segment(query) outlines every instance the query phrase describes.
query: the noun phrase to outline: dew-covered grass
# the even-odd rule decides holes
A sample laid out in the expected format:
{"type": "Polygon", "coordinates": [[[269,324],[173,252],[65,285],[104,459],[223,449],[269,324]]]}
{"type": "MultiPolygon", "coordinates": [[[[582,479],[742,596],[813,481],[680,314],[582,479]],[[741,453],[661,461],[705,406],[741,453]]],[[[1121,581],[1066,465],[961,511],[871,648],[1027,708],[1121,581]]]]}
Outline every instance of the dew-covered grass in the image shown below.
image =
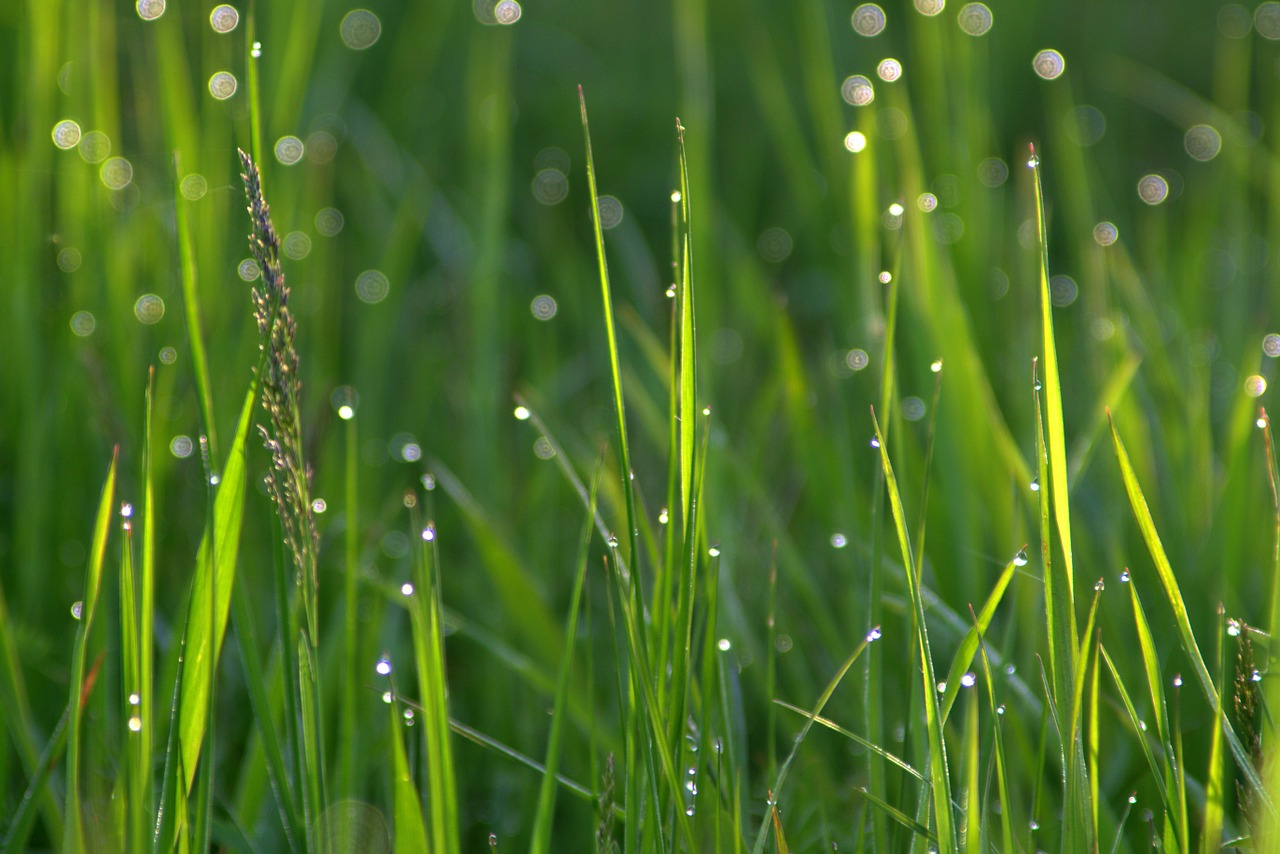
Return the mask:
{"type": "Polygon", "coordinates": [[[1267,407],[1280,351],[1280,159],[1280,4],[902,3],[415,3],[109,4],[49,0],[0,9],[0,255],[5,273],[0,343],[0,839],[3,851],[821,851],[1210,851],[1230,842],[1271,851],[1279,834],[1270,636],[1280,617],[1280,476],[1267,407]]]}

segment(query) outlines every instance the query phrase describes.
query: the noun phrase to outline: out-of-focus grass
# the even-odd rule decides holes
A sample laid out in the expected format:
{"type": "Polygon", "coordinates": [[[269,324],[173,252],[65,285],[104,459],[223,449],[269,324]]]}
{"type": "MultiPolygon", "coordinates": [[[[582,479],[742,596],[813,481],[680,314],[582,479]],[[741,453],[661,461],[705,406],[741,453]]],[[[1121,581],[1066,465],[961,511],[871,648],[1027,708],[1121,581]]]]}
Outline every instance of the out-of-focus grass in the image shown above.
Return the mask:
{"type": "Polygon", "coordinates": [[[112,794],[167,806],[164,833],[207,827],[215,844],[300,848],[330,839],[434,839],[466,849],[528,845],[536,822],[550,849],[583,849],[606,824],[628,850],[743,849],[764,828],[794,848],[901,849],[918,826],[947,846],[1056,847],[1080,833],[1133,850],[1155,835],[1180,848],[1247,833],[1267,811],[1252,766],[1274,736],[1263,722],[1277,573],[1275,512],[1257,411],[1273,373],[1280,169],[1275,154],[1279,6],[1176,2],[1157,13],[1096,2],[999,7],[985,36],[960,29],[973,5],[885,4],[885,31],[859,36],[844,5],[676,0],[669,4],[531,3],[507,26],[484,4],[383,3],[372,14],[296,2],[238,6],[238,27],[217,33],[208,9],[173,5],[151,21],[129,6],[51,0],[0,8],[0,251],[7,277],[0,312],[0,714],[0,812],[10,848],[73,846],[76,832],[137,840],[112,794]],[[261,480],[270,460],[249,440],[231,628],[203,711],[196,691],[214,660],[181,654],[188,615],[233,591],[212,589],[199,544],[217,513],[207,474],[225,475],[255,364],[237,145],[255,154],[283,245],[302,366],[304,442],[321,529],[316,698],[330,804],[303,803],[291,590],[261,480]],[[133,540],[95,545],[101,479],[119,445],[116,498],[141,508],[133,540]],[[578,789],[599,792],[613,753],[613,807],[549,795],[535,766],[555,731],[552,769],[578,789]],[[1104,577],[1092,636],[1046,635],[1044,557],[1052,558],[1054,627],[1091,614],[1076,595],[1104,577]],[[571,616],[587,491],[600,460],[598,507],[576,621],[571,616]],[[597,254],[575,85],[590,101],[601,255],[597,254]],[[964,662],[934,703],[918,668],[925,640],[938,664],[964,662]],[[93,627],[69,616],[97,559],[103,571],[93,627]],[[1031,62],[1046,47],[1067,58],[1063,76],[1041,80],[1031,62]],[[869,105],[845,104],[840,86],[857,73],[875,86],[869,105]],[[804,732],[775,811],[765,801],[797,733],[804,732]],[[384,655],[398,665],[389,719],[375,663],[384,655]],[[1043,244],[1027,151],[1030,141],[1042,158],[1043,244]],[[837,685],[831,679],[875,625],[882,636],[837,685]],[[143,750],[124,713],[143,675],[143,750]],[[1152,173],[1168,182],[1168,198],[1147,205],[1136,189],[1152,173]],[[608,256],[611,339],[604,331],[598,258],[608,256]],[[78,123],[79,144],[61,151],[50,136],[62,119],[78,123]],[[236,94],[215,100],[208,82],[222,70],[238,78],[236,94]],[[213,742],[181,743],[201,728],[182,714],[217,722],[213,742]],[[194,757],[209,764],[202,820],[194,757]],[[687,174],[678,163],[674,116],[683,124],[687,174]],[[884,58],[902,63],[895,83],[876,76],[884,58]],[[674,189],[691,208],[672,232],[674,189]],[[871,450],[875,404],[887,455],[871,450]],[[902,507],[884,501],[890,463],[902,507]],[[1241,632],[1220,637],[1218,604],[1241,632]],[[777,715],[774,700],[823,715],[777,715]],[[1041,397],[1031,388],[1032,356],[1041,357],[1041,397]],[[531,423],[509,418],[516,393],[531,423]],[[421,796],[422,827],[405,817],[421,796]],[[950,765],[931,768],[943,739],[950,765]]]}

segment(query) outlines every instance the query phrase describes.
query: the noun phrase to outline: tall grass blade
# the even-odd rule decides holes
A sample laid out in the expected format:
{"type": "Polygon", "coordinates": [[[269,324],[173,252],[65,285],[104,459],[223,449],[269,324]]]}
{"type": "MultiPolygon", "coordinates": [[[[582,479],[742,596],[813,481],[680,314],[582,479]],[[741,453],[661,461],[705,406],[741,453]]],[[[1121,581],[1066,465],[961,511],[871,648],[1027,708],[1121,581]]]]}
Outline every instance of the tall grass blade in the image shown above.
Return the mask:
{"type": "Polygon", "coordinates": [[[1209,673],[1194,634],[1180,589],[1157,531],[1145,498],[1113,420],[1111,426],[1111,435],[1123,482],[1136,520],[1146,543],[1162,587],[1173,614],[1183,648],[1191,663],[1202,691],[1223,728],[1229,747],[1250,790],[1265,807],[1268,814],[1275,814],[1275,805],[1247,751],[1240,741],[1218,697],[1218,692],[1209,673]]]}
{"type": "MultiPolygon", "coordinates": [[[[926,735],[930,756],[929,769],[931,797],[937,824],[937,835],[940,854],[950,854],[957,849],[950,795],[949,771],[942,729],[943,725],[938,699],[933,662],[929,642],[920,580],[909,568],[906,572],[916,635],[914,640],[919,658],[922,697],[924,704],[926,735]]],[[[885,443],[873,410],[872,418],[891,511],[897,533],[904,566],[910,568],[914,563],[901,497],[885,443]]]]}
{"type": "Polygon", "coordinates": [[[86,680],[86,658],[88,654],[89,635],[96,611],[108,535],[112,518],[119,451],[118,446],[114,451],[99,502],[82,597],[75,614],[79,619],[73,650],[70,674],[70,685],[64,838],[65,850],[78,853],[85,850],[81,786],[82,750],[82,713],[93,681],[86,680]]]}
{"type": "Polygon", "coordinates": [[[423,817],[421,800],[406,756],[402,721],[403,711],[398,702],[389,703],[390,728],[393,756],[394,850],[399,854],[418,854],[432,850],[423,817]]]}
{"type": "Polygon", "coordinates": [[[181,752],[184,795],[192,789],[210,713],[209,694],[212,675],[216,670],[226,624],[237,567],[239,538],[244,508],[245,472],[245,445],[257,394],[257,380],[251,382],[243,404],[237,429],[215,495],[211,525],[206,527],[195,562],[195,573],[185,629],[186,645],[182,672],[178,719],[179,747],[181,752]]]}
{"type": "MultiPolygon", "coordinates": [[[[961,688],[961,678],[971,665],[981,644],[981,640],[988,628],[1009,584],[1021,561],[1019,556],[1008,563],[1000,575],[982,608],[975,617],[975,623],[964,636],[953,659],[946,678],[946,688],[940,704],[941,723],[945,724],[961,688]]],[[[1024,548],[1018,555],[1026,553],[1024,548]]]]}

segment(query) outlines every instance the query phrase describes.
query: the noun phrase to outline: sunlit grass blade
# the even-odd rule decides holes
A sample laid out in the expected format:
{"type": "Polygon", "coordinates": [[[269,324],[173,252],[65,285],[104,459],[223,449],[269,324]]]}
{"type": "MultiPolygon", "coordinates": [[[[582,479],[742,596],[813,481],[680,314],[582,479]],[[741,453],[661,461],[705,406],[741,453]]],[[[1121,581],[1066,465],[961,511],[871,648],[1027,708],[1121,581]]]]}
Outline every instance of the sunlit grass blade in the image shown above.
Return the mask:
{"type": "MultiPolygon", "coordinates": [[[[536,760],[493,738],[451,717],[449,724],[451,731],[503,757],[511,760],[532,770],[540,776],[546,774],[546,766],[536,760]]],[[[598,793],[558,771],[555,775],[556,782],[567,791],[587,801],[596,799],[598,793]]],[[[622,815],[622,810],[615,805],[614,810],[618,815],[622,815]]]]}
{"type": "Polygon", "coordinates": [[[1033,171],[1039,256],[1039,284],[1042,330],[1042,348],[1047,437],[1047,451],[1049,459],[1050,483],[1042,485],[1042,491],[1047,487],[1052,498],[1053,512],[1064,561],[1062,575],[1068,595],[1068,602],[1073,604],[1073,566],[1063,400],[1052,314],[1053,306],[1049,288],[1049,262],[1047,228],[1039,158],[1032,147],[1029,163],[1033,171]]]}
{"type": "MultiPolygon", "coordinates": [[[[1015,851],[1012,825],[1012,816],[1015,806],[1012,802],[1008,776],[1008,772],[1002,727],[1005,708],[996,703],[993,682],[993,674],[985,643],[980,643],[979,647],[988,702],[992,717],[993,751],[992,755],[996,779],[999,808],[1001,839],[1001,851],[1015,851]]],[[[989,830],[987,835],[992,838],[995,834],[989,830]]]]}
{"type": "Polygon", "coordinates": [[[963,796],[964,822],[961,828],[963,850],[968,854],[978,854],[982,851],[983,821],[981,806],[981,790],[979,774],[980,762],[979,704],[976,692],[968,690],[960,748],[963,783],[963,796]]]}
{"type": "Polygon", "coordinates": [[[179,740],[186,791],[190,792],[200,757],[209,715],[209,689],[221,648],[235,577],[246,480],[245,461],[245,444],[257,395],[257,380],[251,382],[243,404],[237,430],[215,494],[211,527],[206,527],[195,562],[195,573],[185,629],[186,641],[179,713],[179,740]]]}
{"type": "Polygon", "coordinates": [[[1059,705],[1064,704],[1069,695],[1071,674],[1074,670],[1074,657],[1078,644],[1078,633],[1074,611],[1074,598],[1069,574],[1056,570],[1052,547],[1052,518],[1053,494],[1045,485],[1051,480],[1050,467],[1050,452],[1045,433],[1045,423],[1041,411],[1038,365],[1038,359],[1033,359],[1033,399],[1035,403],[1037,477],[1039,501],[1039,523],[1048,644],[1050,680],[1055,703],[1059,705]]]}
{"type": "Polygon", "coordinates": [[[774,833],[776,848],[778,854],[789,854],[790,849],[786,841],[780,816],[774,794],[770,791],[769,800],[770,816],[774,833]]]}
{"type": "Polygon", "coordinates": [[[900,810],[883,800],[873,795],[864,789],[855,789],[858,795],[867,800],[880,811],[908,830],[916,837],[927,840],[933,843],[937,843],[937,837],[934,831],[920,823],[900,810]]]}
{"type": "Polygon", "coordinates": [[[1111,433],[1123,483],[1137,523],[1146,543],[1163,590],[1171,608],[1184,651],[1190,660],[1201,689],[1224,730],[1224,734],[1239,769],[1250,789],[1271,815],[1275,812],[1275,805],[1247,751],[1240,741],[1223,707],[1194,635],[1180,588],[1160,539],[1143,493],[1113,421],[1111,427],[1111,433]]]}
{"type": "Polygon", "coordinates": [[[123,524],[119,584],[119,649],[122,695],[118,699],[127,730],[125,747],[121,752],[121,772],[117,780],[115,796],[124,809],[118,817],[122,821],[117,833],[119,845],[129,850],[140,851],[145,847],[146,829],[150,812],[149,806],[150,768],[141,761],[142,733],[153,724],[149,711],[146,718],[142,718],[140,684],[143,665],[139,632],[139,581],[133,556],[133,520],[127,517],[123,524]]]}
{"type": "Polygon", "coordinates": [[[394,842],[396,854],[416,854],[432,850],[428,841],[427,829],[424,823],[421,801],[405,751],[402,721],[403,709],[396,701],[389,704],[390,728],[393,757],[394,842]]]}
{"type": "MultiPolygon", "coordinates": [[[[617,433],[620,477],[625,498],[628,547],[625,558],[632,563],[632,578],[638,578],[637,555],[637,531],[635,501],[630,478],[631,471],[617,334],[615,326],[608,267],[600,215],[596,171],[592,152],[585,96],[579,85],[580,110],[585,144],[587,174],[598,271],[602,297],[602,309],[609,355],[617,433]]],[[[634,591],[637,598],[639,594],[638,584],[634,591]]],[[[689,309],[692,324],[692,303],[689,309]]]]}
{"type": "Polygon", "coordinates": [[[80,789],[82,762],[82,713],[92,682],[86,679],[86,658],[88,654],[89,635],[96,611],[108,536],[112,518],[119,450],[118,446],[114,453],[100,497],[84,584],[83,597],[74,611],[79,620],[73,651],[70,674],[69,723],[68,734],[64,839],[67,851],[80,852],[85,850],[82,798],[80,789]]]}
{"type": "Polygon", "coordinates": [[[961,677],[969,669],[980,646],[982,637],[988,629],[995,612],[1002,600],[1009,583],[1023,559],[1019,556],[1025,553],[1025,546],[1018,556],[1010,561],[1001,573],[982,608],[975,617],[975,624],[965,635],[958,648],[946,677],[946,688],[940,703],[941,722],[945,725],[961,687],[961,677]]]}
{"type": "Polygon", "coordinates": [[[1067,810],[1064,816],[1064,828],[1065,850],[1092,850],[1096,844],[1097,825],[1091,820],[1093,811],[1089,797],[1089,783],[1082,739],[1084,695],[1090,660],[1089,651],[1096,645],[1091,641],[1104,583],[1100,580],[1095,586],[1095,591],[1081,636],[1081,646],[1074,657],[1076,662],[1064,741],[1064,753],[1067,757],[1066,790],[1067,810]]]}
{"type": "MultiPolygon", "coordinates": [[[[854,732],[821,715],[813,715],[813,722],[820,725],[849,739],[864,749],[870,751],[920,782],[926,782],[924,775],[902,759],[880,746],[873,743],[854,732]]],[[[811,716],[811,710],[797,706],[780,699],[774,699],[773,703],[780,707],[807,717],[811,716]]]]}
{"type": "Polygon", "coordinates": [[[1134,705],[1129,691],[1113,662],[1105,646],[1100,646],[1102,661],[1106,664],[1115,684],[1121,700],[1127,714],[1131,730],[1137,738],[1160,796],[1163,808],[1166,812],[1170,811],[1169,795],[1161,768],[1152,750],[1143,728],[1143,724],[1134,705]]]}
{"type": "Polygon", "coordinates": [[[569,613],[565,634],[565,648],[560,667],[552,710],[550,731],[548,737],[545,768],[537,805],[530,849],[537,854],[550,850],[552,823],[555,808],[556,778],[560,756],[560,745],[564,721],[567,716],[568,698],[577,633],[578,618],[584,586],[594,519],[597,481],[593,481],[584,527],[580,539],[575,580],[571,595],[569,613]]]}
{"type": "Polygon", "coordinates": [[[443,854],[456,854],[459,850],[458,804],[455,774],[449,727],[448,694],[442,613],[442,581],[436,547],[434,522],[429,520],[422,531],[415,567],[415,592],[410,610],[414,657],[423,712],[422,735],[426,750],[425,761],[431,850],[443,854]]]}
{"type": "MultiPolygon", "coordinates": [[[[951,806],[949,773],[933,664],[919,579],[910,569],[906,572],[916,635],[914,640],[919,658],[922,697],[924,704],[926,735],[930,755],[929,776],[940,854],[948,854],[957,850],[951,806]]],[[[872,417],[890,508],[898,538],[904,567],[912,567],[914,563],[902,501],[883,436],[873,410],[872,417]]]]}
{"type": "Polygon", "coordinates": [[[344,438],[344,557],[343,608],[344,630],[342,653],[343,661],[342,670],[348,690],[341,691],[341,706],[338,792],[341,797],[357,798],[357,755],[361,716],[357,693],[349,687],[359,684],[360,632],[358,614],[358,594],[360,530],[359,526],[357,425],[354,417],[345,419],[344,438]]]}

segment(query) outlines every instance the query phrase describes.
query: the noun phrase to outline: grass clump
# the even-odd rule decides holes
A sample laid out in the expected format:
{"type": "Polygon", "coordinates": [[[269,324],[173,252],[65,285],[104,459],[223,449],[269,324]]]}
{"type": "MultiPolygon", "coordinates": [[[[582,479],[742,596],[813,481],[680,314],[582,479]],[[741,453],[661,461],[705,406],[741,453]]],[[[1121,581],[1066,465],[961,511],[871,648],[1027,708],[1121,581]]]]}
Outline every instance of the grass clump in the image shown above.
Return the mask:
{"type": "Polygon", "coordinates": [[[0,837],[4,850],[589,850],[619,852],[1194,850],[1273,844],[1276,822],[1271,634],[1280,611],[1280,492],[1266,402],[1280,343],[1276,317],[1275,10],[1173,0],[1165,31],[1118,18],[1086,32],[1087,7],[908,4],[724,6],[697,0],[651,9],[399,3],[348,12],[285,2],[208,14],[149,2],[120,14],[53,0],[21,11],[0,75],[0,183],[14,194],[0,221],[11,281],[0,335],[0,476],[0,837]],[[242,188],[252,231],[244,258],[242,188]]]}

